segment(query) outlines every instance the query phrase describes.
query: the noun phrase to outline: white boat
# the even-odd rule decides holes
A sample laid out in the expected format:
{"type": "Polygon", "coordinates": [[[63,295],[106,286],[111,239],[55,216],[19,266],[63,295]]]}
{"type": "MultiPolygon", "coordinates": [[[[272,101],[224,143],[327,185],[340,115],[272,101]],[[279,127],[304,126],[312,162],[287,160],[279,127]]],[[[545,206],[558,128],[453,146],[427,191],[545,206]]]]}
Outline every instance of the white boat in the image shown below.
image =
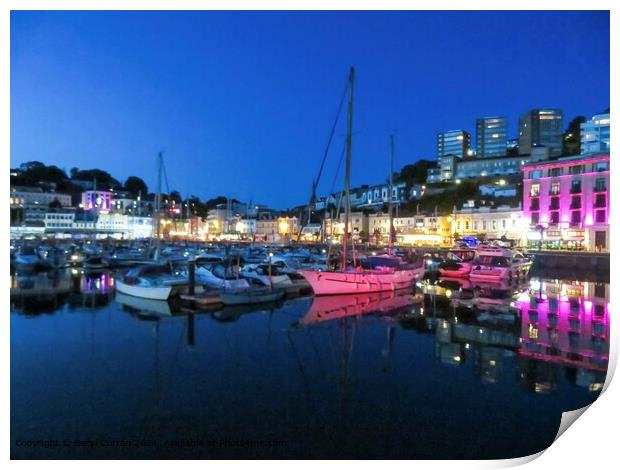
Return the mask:
{"type": "Polygon", "coordinates": [[[472,281],[491,282],[506,280],[510,281],[514,278],[526,277],[532,264],[531,259],[523,255],[521,252],[495,246],[482,246],[476,249],[476,257],[472,262],[472,267],[469,276],[472,281]]]}
{"type": "MultiPolygon", "coordinates": [[[[284,287],[292,286],[293,283],[288,275],[284,274],[276,274],[272,272],[270,276],[269,265],[259,264],[251,264],[243,266],[239,271],[240,276],[246,279],[255,281],[265,286],[284,287]]],[[[275,268],[271,270],[275,271],[275,268]]]]}
{"type": "Polygon", "coordinates": [[[196,283],[219,289],[232,290],[236,290],[249,288],[250,286],[248,282],[245,278],[238,278],[220,265],[212,264],[197,264],[195,270],[195,275],[196,283]]]}
{"type": "Polygon", "coordinates": [[[188,277],[183,273],[175,273],[170,271],[168,266],[157,265],[146,265],[133,269],[116,281],[116,290],[121,293],[137,297],[156,300],[166,300],[175,294],[181,292],[182,288],[188,285],[188,277]]]}
{"type": "Polygon", "coordinates": [[[455,277],[459,278],[468,276],[472,268],[472,262],[476,256],[476,252],[473,248],[467,247],[457,247],[449,250],[446,260],[439,265],[439,272],[441,276],[448,277],[455,277]]]}

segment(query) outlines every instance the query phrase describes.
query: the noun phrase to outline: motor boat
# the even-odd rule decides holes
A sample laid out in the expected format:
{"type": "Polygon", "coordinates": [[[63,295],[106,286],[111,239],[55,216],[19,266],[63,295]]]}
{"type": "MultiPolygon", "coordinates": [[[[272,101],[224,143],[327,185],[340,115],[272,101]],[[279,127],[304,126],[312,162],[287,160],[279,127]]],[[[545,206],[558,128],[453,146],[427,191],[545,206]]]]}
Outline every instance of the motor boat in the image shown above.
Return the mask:
{"type": "Polygon", "coordinates": [[[469,277],[472,281],[491,282],[506,280],[510,281],[514,278],[521,278],[527,276],[532,264],[532,260],[516,250],[512,250],[495,246],[481,246],[476,251],[476,257],[472,262],[472,266],[469,277]]]}
{"type": "Polygon", "coordinates": [[[468,276],[472,268],[472,262],[476,256],[476,252],[475,249],[465,246],[461,247],[450,249],[447,255],[446,260],[439,265],[439,272],[442,277],[455,277],[460,278],[468,276]]]}

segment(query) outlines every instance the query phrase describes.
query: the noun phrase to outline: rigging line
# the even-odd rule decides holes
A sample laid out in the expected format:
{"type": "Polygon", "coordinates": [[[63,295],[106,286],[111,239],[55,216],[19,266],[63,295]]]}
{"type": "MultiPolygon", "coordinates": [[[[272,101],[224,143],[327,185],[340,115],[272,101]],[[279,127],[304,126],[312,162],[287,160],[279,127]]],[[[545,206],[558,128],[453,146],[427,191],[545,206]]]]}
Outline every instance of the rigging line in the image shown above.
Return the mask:
{"type": "Polygon", "coordinates": [[[333,179],[332,185],[330,191],[329,195],[333,194],[340,169],[342,165],[342,162],[344,158],[346,147],[346,141],[343,146],[339,161],[336,172],[333,179]]]}
{"type": "Polygon", "coordinates": [[[324,167],[327,155],[328,155],[331,144],[341,113],[342,107],[346,97],[349,84],[347,79],[338,107],[338,108],[334,122],[330,132],[329,136],[324,153],[316,180],[313,181],[313,187],[316,188],[320,180],[324,167]]]}

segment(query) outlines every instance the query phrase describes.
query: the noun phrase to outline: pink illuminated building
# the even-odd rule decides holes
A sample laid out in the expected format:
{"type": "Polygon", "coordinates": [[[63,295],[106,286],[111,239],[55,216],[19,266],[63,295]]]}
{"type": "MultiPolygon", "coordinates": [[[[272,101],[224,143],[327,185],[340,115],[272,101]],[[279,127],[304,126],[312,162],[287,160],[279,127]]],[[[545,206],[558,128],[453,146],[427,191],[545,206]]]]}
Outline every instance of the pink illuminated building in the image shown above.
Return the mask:
{"type": "Polygon", "coordinates": [[[527,164],[522,167],[523,175],[523,216],[529,223],[528,244],[536,248],[540,242],[544,248],[601,251],[609,251],[609,206],[610,158],[609,153],[595,155],[568,157],[547,161],[527,164]]]}

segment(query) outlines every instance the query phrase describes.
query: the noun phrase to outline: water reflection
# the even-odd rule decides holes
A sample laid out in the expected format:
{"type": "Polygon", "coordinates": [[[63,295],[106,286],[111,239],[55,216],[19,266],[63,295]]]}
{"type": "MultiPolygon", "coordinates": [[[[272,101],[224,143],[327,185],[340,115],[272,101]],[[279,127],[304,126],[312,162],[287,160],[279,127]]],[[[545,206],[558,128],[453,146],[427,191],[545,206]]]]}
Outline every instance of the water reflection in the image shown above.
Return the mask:
{"type": "MultiPolygon", "coordinates": [[[[416,291],[290,299],[271,304],[219,308],[199,313],[186,303],[151,301],[114,292],[114,271],[89,275],[69,269],[55,272],[11,275],[12,346],[12,426],[17,436],[62,433],[74,423],[93,422],[77,430],[91,437],[160,437],[230,436],[237,432],[252,438],[289,437],[287,452],[266,454],[224,448],[208,456],[369,457],[431,458],[441,451],[444,458],[506,458],[540,450],[539,446],[554,439],[560,411],[582,407],[594,400],[606,377],[609,346],[609,284],[537,278],[520,284],[475,284],[465,280],[429,279],[418,285],[416,291]],[[461,437],[447,455],[443,441],[454,434],[461,437]],[[51,385],[41,390],[41,376],[51,385]],[[106,311],[105,322],[93,320],[106,311]],[[35,317],[39,312],[58,315],[35,317]]],[[[67,457],[84,456],[76,450],[65,449],[67,457]]],[[[160,457],[177,457],[176,450],[156,454],[160,457]]],[[[206,456],[197,451],[183,456],[206,456]]]]}
{"type": "Polygon", "coordinates": [[[20,313],[28,315],[36,315],[45,313],[52,314],[66,305],[72,310],[82,308],[93,309],[103,307],[109,304],[113,296],[114,279],[111,273],[105,272],[94,274],[86,274],[75,269],[64,269],[42,272],[16,272],[11,274],[10,285],[10,296],[11,308],[20,313]]]}

